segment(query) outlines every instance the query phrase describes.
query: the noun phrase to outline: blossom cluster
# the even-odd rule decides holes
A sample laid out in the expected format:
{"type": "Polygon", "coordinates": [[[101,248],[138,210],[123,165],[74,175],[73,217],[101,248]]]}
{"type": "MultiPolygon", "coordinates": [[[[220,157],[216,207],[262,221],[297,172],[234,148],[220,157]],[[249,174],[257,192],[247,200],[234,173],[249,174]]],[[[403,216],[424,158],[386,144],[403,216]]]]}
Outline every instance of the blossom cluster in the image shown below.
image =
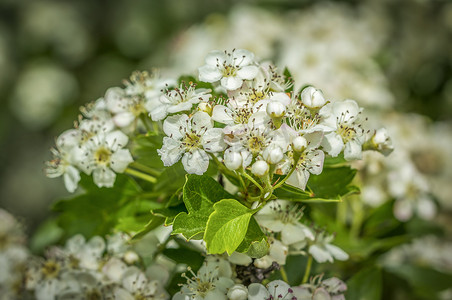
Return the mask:
{"type": "Polygon", "coordinates": [[[107,238],[107,241],[97,235],[87,242],[83,236],[78,234],[68,239],[64,247],[53,247],[48,250],[45,258],[32,257],[28,262],[25,277],[25,290],[34,296],[34,299],[120,299],[169,299],[168,293],[163,289],[167,279],[159,275],[166,270],[162,267],[156,269],[154,265],[143,267],[139,254],[128,245],[129,237],[121,232],[107,238]]]}

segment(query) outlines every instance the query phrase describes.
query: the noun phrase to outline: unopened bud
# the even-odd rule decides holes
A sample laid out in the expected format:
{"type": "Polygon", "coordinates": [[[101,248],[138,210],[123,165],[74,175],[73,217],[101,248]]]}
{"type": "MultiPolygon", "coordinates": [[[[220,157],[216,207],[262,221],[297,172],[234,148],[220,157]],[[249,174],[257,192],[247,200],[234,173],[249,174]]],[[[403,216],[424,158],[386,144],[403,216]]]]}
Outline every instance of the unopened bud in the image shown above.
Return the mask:
{"type": "Polygon", "coordinates": [[[224,163],[227,168],[231,170],[235,170],[239,169],[242,165],[242,157],[240,153],[232,151],[227,150],[224,154],[224,163]]]}
{"type": "Polygon", "coordinates": [[[138,261],[139,259],[139,257],[137,253],[133,251],[129,250],[124,255],[124,261],[129,264],[132,264],[138,261]]]}
{"type": "Polygon", "coordinates": [[[260,161],[256,161],[251,168],[251,172],[256,176],[261,177],[267,174],[269,170],[269,166],[268,163],[262,160],[258,160],[260,161]]]}
{"type": "Polygon", "coordinates": [[[375,133],[371,139],[372,143],[376,150],[380,152],[386,156],[390,154],[393,150],[393,146],[392,141],[385,128],[381,128],[375,131],[375,133]]]}
{"type": "Polygon", "coordinates": [[[240,284],[236,284],[230,288],[227,294],[228,299],[233,300],[244,300],[248,299],[248,290],[244,285],[240,284]]]}
{"type": "Polygon", "coordinates": [[[273,145],[268,146],[263,152],[263,157],[268,163],[272,164],[276,164],[280,162],[283,159],[284,155],[282,150],[279,146],[273,145]]]}
{"type": "Polygon", "coordinates": [[[206,102],[201,102],[202,103],[199,103],[197,108],[199,112],[200,111],[201,111],[205,112],[211,116],[212,116],[212,111],[213,109],[211,104],[206,102]]]}
{"type": "Polygon", "coordinates": [[[302,91],[301,96],[302,103],[306,106],[310,108],[319,108],[325,105],[326,101],[321,91],[310,86],[308,87],[307,87],[302,91]]]}
{"type": "Polygon", "coordinates": [[[280,118],[284,116],[286,111],[285,105],[277,101],[272,101],[267,104],[267,106],[266,111],[269,116],[273,118],[280,118]]]}
{"type": "Polygon", "coordinates": [[[307,145],[307,139],[301,136],[297,136],[293,141],[292,144],[293,150],[297,152],[302,152],[306,149],[307,145]]]}

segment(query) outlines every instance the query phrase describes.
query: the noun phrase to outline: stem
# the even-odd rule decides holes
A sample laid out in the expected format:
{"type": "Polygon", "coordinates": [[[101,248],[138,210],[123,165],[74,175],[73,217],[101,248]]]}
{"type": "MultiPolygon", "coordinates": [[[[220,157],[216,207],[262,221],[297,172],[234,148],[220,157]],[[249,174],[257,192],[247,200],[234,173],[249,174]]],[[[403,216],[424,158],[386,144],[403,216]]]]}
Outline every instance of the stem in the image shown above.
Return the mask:
{"type": "Polygon", "coordinates": [[[307,264],[305,272],[303,279],[302,284],[306,283],[308,280],[312,264],[313,257],[311,256],[313,255],[309,255],[308,258],[307,264]]]}
{"type": "Polygon", "coordinates": [[[361,227],[363,220],[363,207],[362,203],[359,198],[354,197],[350,199],[352,211],[353,213],[352,223],[350,231],[350,235],[353,237],[358,237],[360,232],[361,227]]]}
{"type": "Polygon", "coordinates": [[[143,124],[148,132],[152,132],[152,129],[150,128],[145,115],[143,113],[142,115],[141,113],[140,118],[143,124]]]}
{"type": "Polygon", "coordinates": [[[280,271],[282,279],[287,283],[289,283],[287,274],[284,268],[284,266],[280,266],[280,271]]]}
{"type": "Polygon", "coordinates": [[[156,177],[160,176],[161,173],[147,166],[137,162],[132,162],[130,166],[139,170],[147,173],[153,176],[157,176],[156,177]]]}
{"type": "Polygon", "coordinates": [[[256,181],[251,176],[246,173],[246,171],[243,171],[241,174],[249,180],[258,187],[262,194],[264,191],[264,190],[260,184],[256,181]]]}
{"type": "Polygon", "coordinates": [[[123,172],[130,175],[144,180],[153,183],[154,183],[158,180],[156,178],[152,176],[141,172],[133,169],[128,168],[123,172]]]}
{"type": "Polygon", "coordinates": [[[284,184],[287,179],[291,176],[296,169],[298,163],[298,159],[297,161],[289,172],[284,178],[273,187],[273,191],[274,190],[278,188],[284,184]]]}

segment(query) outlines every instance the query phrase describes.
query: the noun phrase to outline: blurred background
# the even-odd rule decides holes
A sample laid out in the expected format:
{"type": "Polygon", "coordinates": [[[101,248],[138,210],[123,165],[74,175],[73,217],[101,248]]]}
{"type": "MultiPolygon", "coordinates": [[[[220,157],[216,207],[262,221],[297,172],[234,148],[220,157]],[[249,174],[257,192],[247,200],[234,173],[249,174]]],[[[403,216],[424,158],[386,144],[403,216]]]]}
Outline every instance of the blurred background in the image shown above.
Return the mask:
{"type": "MultiPolygon", "coordinates": [[[[44,174],[44,162],[51,158],[49,150],[53,145],[55,137],[72,126],[78,115],[80,106],[103,96],[108,87],[119,86],[133,71],[159,68],[161,73],[170,76],[185,73],[194,73],[207,53],[214,49],[246,48],[254,52],[259,59],[273,61],[280,67],[287,65],[300,86],[310,83],[322,89],[327,98],[336,99],[353,98],[382,121],[379,125],[390,128],[396,145],[403,149],[403,155],[396,155],[391,162],[398,165],[402,156],[414,164],[418,173],[427,181],[441,212],[439,219],[448,225],[452,201],[452,126],[452,2],[425,0],[398,1],[394,0],[356,1],[287,1],[153,0],[120,1],[90,0],[55,1],[45,0],[0,0],[0,143],[0,206],[17,216],[25,223],[30,233],[49,213],[49,205],[57,199],[68,195],[61,181],[48,179],[44,174]]],[[[366,192],[368,205],[381,204],[377,181],[373,180],[366,192]]]]}

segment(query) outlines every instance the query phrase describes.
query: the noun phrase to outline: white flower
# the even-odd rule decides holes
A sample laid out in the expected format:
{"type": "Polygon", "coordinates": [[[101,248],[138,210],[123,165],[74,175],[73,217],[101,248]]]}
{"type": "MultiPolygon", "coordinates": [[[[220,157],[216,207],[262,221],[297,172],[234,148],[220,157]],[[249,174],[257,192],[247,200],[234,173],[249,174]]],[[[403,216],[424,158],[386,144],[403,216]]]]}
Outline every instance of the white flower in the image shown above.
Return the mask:
{"type": "Polygon", "coordinates": [[[153,104],[150,110],[150,115],[153,121],[163,120],[168,114],[191,110],[193,105],[202,102],[207,102],[211,96],[210,90],[206,89],[196,89],[196,84],[191,84],[187,85],[184,83],[182,83],[179,88],[175,88],[168,91],[159,97],[157,105],[153,104]]]}
{"type": "Polygon", "coordinates": [[[235,90],[241,87],[243,83],[243,80],[250,80],[256,77],[259,69],[254,64],[254,54],[244,49],[238,49],[231,52],[231,53],[219,51],[213,51],[208,54],[205,60],[206,65],[199,68],[199,80],[206,82],[215,82],[220,81],[222,87],[226,88],[228,90],[235,90]]]}
{"type": "Polygon", "coordinates": [[[145,274],[136,267],[132,266],[127,269],[124,273],[122,279],[122,288],[116,289],[114,293],[115,299],[122,299],[126,300],[143,299],[162,300],[169,299],[169,295],[163,288],[160,282],[156,280],[150,281],[146,278],[145,274]]]}
{"type": "Polygon", "coordinates": [[[213,121],[207,113],[203,112],[196,112],[191,118],[184,114],[171,116],[164,120],[163,129],[168,137],[164,137],[162,149],[157,150],[165,166],[170,166],[174,164],[182,158],[182,163],[186,171],[191,174],[201,175],[207,170],[209,163],[209,157],[205,151],[213,153],[224,151],[225,145],[223,139],[223,130],[220,128],[213,128],[213,121]]]}
{"type": "Polygon", "coordinates": [[[307,239],[314,240],[314,235],[311,229],[300,223],[303,213],[301,209],[294,205],[292,205],[288,202],[279,200],[277,201],[272,201],[259,211],[255,216],[256,219],[261,226],[272,232],[281,233],[281,240],[285,245],[289,245],[303,241],[307,239]]]}
{"type": "Polygon", "coordinates": [[[304,105],[310,108],[319,108],[325,105],[326,101],[321,91],[311,86],[304,88],[301,94],[301,99],[304,105]]]}
{"type": "Polygon", "coordinates": [[[189,269],[188,269],[194,277],[190,278],[184,274],[183,275],[187,280],[187,284],[183,285],[180,292],[176,293],[173,297],[173,300],[200,300],[204,299],[209,300],[226,300],[228,289],[234,285],[234,283],[232,279],[228,277],[223,277],[219,275],[219,267],[216,263],[206,262],[199,270],[197,274],[195,274],[189,269]]]}
{"type": "Polygon", "coordinates": [[[145,107],[145,103],[144,98],[136,96],[135,97],[127,96],[124,90],[118,87],[114,87],[107,90],[104,98],[106,103],[107,108],[113,115],[113,120],[116,125],[121,128],[128,126],[137,119],[138,116],[147,112],[145,107]]]}
{"type": "Polygon", "coordinates": [[[154,72],[152,75],[147,72],[141,72],[137,71],[131,74],[130,81],[126,81],[125,94],[128,96],[143,96],[148,101],[152,100],[159,97],[163,92],[166,89],[170,87],[176,86],[176,81],[173,79],[166,79],[160,78],[158,72],[154,72]]]}
{"type": "Polygon", "coordinates": [[[116,176],[115,172],[122,173],[133,160],[133,159],[128,149],[122,149],[127,145],[128,137],[120,131],[115,131],[107,133],[100,133],[90,138],[82,147],[82,155],[79,159],[79,166],[85,173],[89,175],[92,173],[95,184],[100,187],[112,187],[115,181],[116,176]]]}
{"type": "Polygon", "coordinates": [[[283,300],[292,300],[294,296],[292,288],[285,282],[281,280],[275,280],[269,283],[268,283],[266,287],[261,284],[257,283],[253,283],[249,285],[248,290],[248,300],[268,300],[272,299],[283,300]]]}
{"type": "Polygon", "coordinates": [[[334,238],[333,234],[328,236],[324,233],[319,233],[316,237],[314,243],[310,245],[308,251],[318,263],[323,263],[327,261],[333,263],[334,259],[344,261],[349,258],[348,254],[338,247],[331,244],[331,243],[334,238]]]}
{"type": "Polygon", "coordinates": [[[90,270],[97,270],[101,262],[102,257],[106,247],[105,242],[100,236],[95,236],[87,242],[83,236],[78,234],[67,240],[65,247],[65,253],[70,256],[77,259],[79,267],[90,270]]]}
{"type": "Polygon", "coordinates": [[[346,284],[341,280],[335,277],[330,278],[322,281],[322,275],[318,276],[315,276],[310,282],[293,288],[293,294],[296,296],[297,300],[346,300],[343,294],[347,289],[346,284]]]}
{"type": "Polygon", "coordinates": [[[73,129],[63,132],[57,139],[56,144],[56,148],[50,149],[54,157],[51,161],[47,162],[46,175],[51,178],[55,178],[61,176],[63,176],[65,187],[71,193],[75,191],[81,178],[80,173],[77,167],[79,160],[76,154],[76,148],[79,144],[80,140],[80,131],[73,129]]]}
{"type": "Polygon", "coordinates": [[[407,163],[388,174],[388,186],[390,195],[396,198],[396,201],[394,207],[394,214],[396,218],[402,221],[406,221],[412,218],[414,211],[420,217],[427,220],[433,219],[436,214],[436,207],[431,196],[429,194],[429,187],[426,180],[415,168],[412,164],[407,163]]]}
{"type": "Polygon", "coordinates": [[[322,144],[325,151],[332,156],[335,157],[344,149],[344,158],[347,160],[351,160],[360,159],[362,155],[362,145],[364,141],[364,131],[362,127],[362,122],[363,122],[361,114],[362,110],[354,100],[344,100],[346,101],[330,103],[326,105],[319,111],[319,115],[323,117],[323,123],[331,127],[335,128],[335,131],[330,133],[325,134],[322,144]]]}

